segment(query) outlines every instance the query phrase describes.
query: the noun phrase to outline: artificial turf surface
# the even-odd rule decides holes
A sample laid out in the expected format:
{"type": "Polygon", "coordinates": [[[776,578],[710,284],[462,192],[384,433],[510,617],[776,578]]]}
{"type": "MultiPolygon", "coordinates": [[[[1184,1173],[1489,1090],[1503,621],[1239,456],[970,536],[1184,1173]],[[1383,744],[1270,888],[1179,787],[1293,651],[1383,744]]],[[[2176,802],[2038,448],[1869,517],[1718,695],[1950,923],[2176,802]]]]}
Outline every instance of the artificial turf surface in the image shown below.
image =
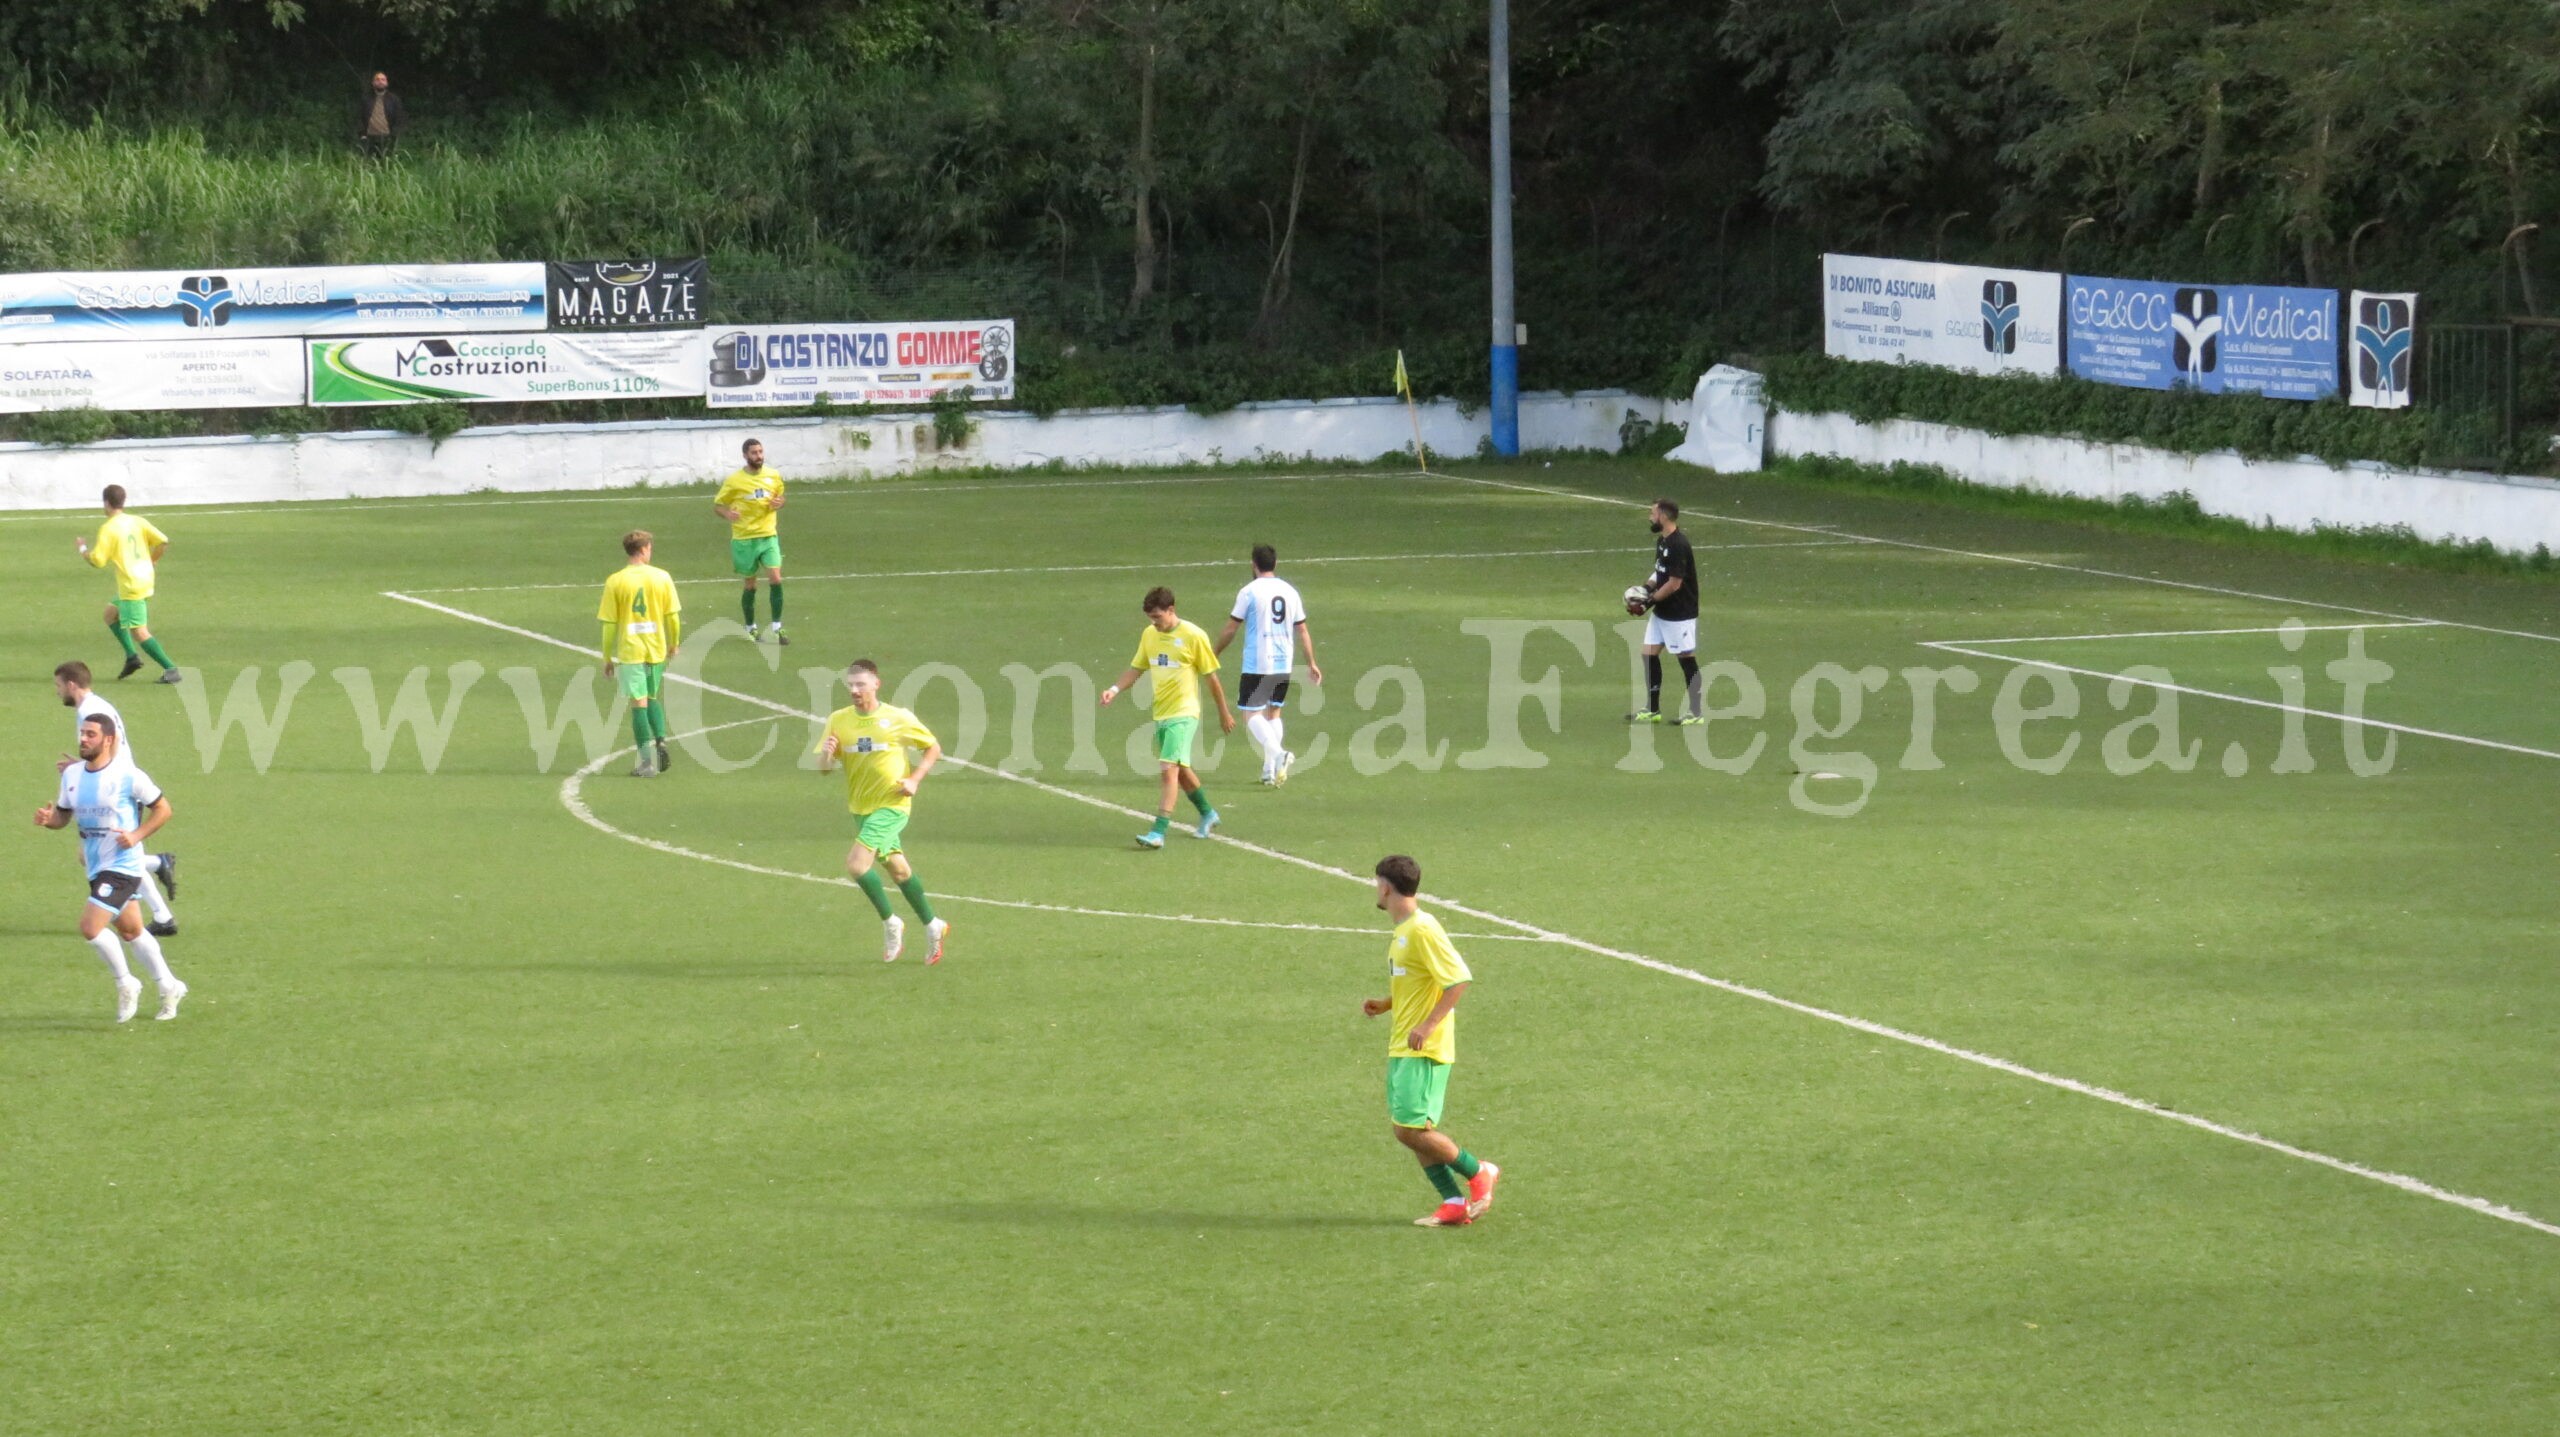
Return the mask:
{"type": "MultiPolygon", "coordinates": [[[[18,822],[0,882],[0,1432],[447,1433],[951,1431],[2533,1433],[2560,1421],[2560,1235],[1591,951],[1637,954],[2560,1222],[2556,855],[2552,718],[2560,590],[2540,581],[2423,575],[1625,461],[1408,474],[1057,475],[800,485],[786,514],[792,648],[711,641],[738,609],[708,489],[540,499],[140,510],[173,535],[154,623],[214,710],[250,665],[272,709],[286,664],[311,665],[262,772],[235,731],[210,766],[180,690],[106,682],[177,811],[184,1017],[114,1027],[107,981],[78,941],[75,843],[18,822]],[[1496,1211],[1468,1231],[1416,1231],[1430,1190],[1384,1130],[1382,922],[1366,886],[1236,844],[1131,845],[1154,789],[1131,763],[1134,709],[1093,712],[1052,664],[1110,681],[1160,581],[1214,634],[1258,540],[1306,593],[1327,682],[1292,702],[1293,783],[1262,790],[1241,730],[1205,776],[1237,840],[1359,874],[1387,850],[1419,855],[1428,889],[1587,947],[1444,909],[1473,967],[1448,1126],[1508,1174],[1496,1211]],[[948,962],[882,966],[869,907],[834,875],[850,835],[839,781],[799,767],[826,668],[873,656],[958,755],[919,799],[909,852],[956,927],[948,962]],[[2103,740],[2160,695],[2079,679],[2077,717],[2000,723],[2012,663],[1922,647],[1937,640],[2273,701],[2299,666],[2306,708],[2337,708],[2344,630],[2010,644],[2018,638],[2356,623],[2352,609],[2481,625],[2368,630],[2375,718],[2515,748],[2402,733],[2389,773],[2353,773],[2340,723],[2301,721],[2309,772],[2283,772],[2286,714],[2191,694],[2177,708],[2193,769],[2111,773],[2103,740]],[[1641,499],[1678,496],[1701,554],[1705,655],[1751,668],[1765,717],[1634,732],[1618,591],[1650,566],[1641,499]],[[586,647],[599,583],[640,526],[684,585],[695,687],[670,686],[679,728],[719,725],[659,780],[624,778],[626,734],[591,660],[498,624],[586,647]],[[369,744],[358,693],[387,709],[413,669],[434,712],[478,664],[431,774],[413,732],[369,744]],[[1557,678],[1504,745],[1488,703],[1503,622],[1558,621],[1522,639],[1521,673],[1557,678]],[[1979,687],[1937,695],[1932,768],[1906,768],[1920,667],[1971,669],[1979,687]],[[545,765],[519,690],[554,716],[572,685],[598,705],[593,747],[573,724],[545,765]],[[1885,670],[1841,738],[1840,679],[1885,670]]],[[[71,727],[45,676],[67,656],[113,672],[103,581],[70,554],[93,515],[0,520],[0,737],[32,810],[71,727]]]]}

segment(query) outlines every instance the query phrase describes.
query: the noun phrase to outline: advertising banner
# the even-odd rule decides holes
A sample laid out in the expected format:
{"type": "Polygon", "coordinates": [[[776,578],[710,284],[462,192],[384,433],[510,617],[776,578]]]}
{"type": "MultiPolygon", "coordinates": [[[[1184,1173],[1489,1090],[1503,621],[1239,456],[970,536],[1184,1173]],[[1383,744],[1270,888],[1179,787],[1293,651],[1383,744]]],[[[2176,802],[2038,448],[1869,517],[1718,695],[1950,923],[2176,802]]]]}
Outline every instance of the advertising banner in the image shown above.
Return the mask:
{"type": "Polygon", "coordinates": [[[308,403],[318,406],[383,405],[429,402],[486,403],[701,395],[706,371],[698,331],[656,332],[485,336],[462,334],[308,341],[308,403]]]}
{"type": "Polygon", "coordinates": [[[2339,296],[2335,290],[2258,286],[2205,286],[2074,276],[2066,280],[2067,357],[2072,374],[2114,385],[2155,389],[2186,387],[2209,393],[2245,392],[2298,400],[2324,399],[2339,392],[2339,296]]]}
{"type": "Polygon", "coordinates": [[[710,408],[811,405],[821,394],[837,404],[888,403],[923,400],[963,387],[981,399],[1011,399],[1015,393],[1014,322],[1007,320],[904,323],[852,323],[750,326],[710,331],[707,392],[710,408]]]}
{"type": "Polygon", "coordinates": [[[1836,358],[1921,363],[1970,372],[2057,374],[2063,365],[2060,341],[2061,278],[2049,273],[1826,254],[1824,261],[1825,352],[1836,358]]]}
{"type": "Polygon", "coordinates": [[[2349,403],[2359,407],[2391,409],[2406,408],[2413,402],[2415,321],[2419,296],[2415,293],[2382,294],[2354,291],[2351,296],[2353,326],[2350,336],[2349,365],[2349,403]]]}
{"type": "Polygon", "coordinates": [[[254,407],[293,407],[304,401],[301,343],[291,339],[189,339],[160,341],[68,343],[0,349],[0,412],[15,413],[86,407],[128,411],[254,407]]]}
{"type": "Polygon", "coordinates": [[[68,341],[233,337],[287,338],[408,332],[540,330],[545,322],[544,265],[537,263],[349,266],[306,268],[253,268],[0,275],[0,344],[68,341]]]}
{"type": "Polygon", "coordinates": [[[547,265],[546,303],[550,330],[636,329],[691,327],[701,325],[708,300],[707,263],[701,259],[666,261],[643,260],[554,262],[547,265]]]}

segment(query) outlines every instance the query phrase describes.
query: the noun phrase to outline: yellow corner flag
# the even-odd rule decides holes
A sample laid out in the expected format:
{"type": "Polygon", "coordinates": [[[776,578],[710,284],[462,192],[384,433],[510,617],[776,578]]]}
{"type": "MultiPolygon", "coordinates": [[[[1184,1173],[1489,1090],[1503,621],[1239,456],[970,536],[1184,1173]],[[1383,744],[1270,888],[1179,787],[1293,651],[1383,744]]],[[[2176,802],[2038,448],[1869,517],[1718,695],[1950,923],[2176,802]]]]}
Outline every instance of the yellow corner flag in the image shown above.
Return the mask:
{"type": "Polygon", "coordinates": [[[1394,380],[1396,393],[1407,405],[1414,432],[1414,451],[1418,467],[1424,472],[1428,472],[1428,452],[1423,440],[1417,405],[1412,391],[1404,355],[1399,347],[1396,353],[1394,380]]]}

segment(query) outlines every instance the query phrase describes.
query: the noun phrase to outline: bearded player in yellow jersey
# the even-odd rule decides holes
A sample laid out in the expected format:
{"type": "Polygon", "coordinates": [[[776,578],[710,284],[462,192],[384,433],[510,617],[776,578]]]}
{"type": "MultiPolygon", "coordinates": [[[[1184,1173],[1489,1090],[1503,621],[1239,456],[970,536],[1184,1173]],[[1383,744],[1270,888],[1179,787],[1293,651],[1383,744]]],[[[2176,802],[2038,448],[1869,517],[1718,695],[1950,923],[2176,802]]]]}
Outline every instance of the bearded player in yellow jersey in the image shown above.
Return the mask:
{"type": "Polygon", "coordinates": [[[1434,916],[1419,909],[1420,868],[1414,857],[1390,854],[1375,866],[1377,903],[1395,922],[1389,950],[1390,997],[1363,1001],[1364,1015],[1392,1014],[1387,1083],[1391,1131],[1417,1158],[1442,1201],[1433,1213],[1416,1221],[1421,1226],[1466,1226],[1491,1208],[1501,1169],[1476,1158],[1440,1130],[1448,1077],[1456,1056],[1456,1007],[1471,985],[1473,975],[1434,916]]]}
{"type": "Polygon", "coordinates": [[[1207,840],[1221,819],[1191,765],[1200,716],[1198,681],[1205,680],[1218,706],[1223,731],[1231,733],[1237,722],[1217,673],[1220,665],[1214,646],[1203,630],[1177,616],[1173,591],[1160,585],[1147,593],[1141,605],[1149,621],[1127,671],[1098,697],[1107,708],[1144,673],[1153,676],[1153,711],[1161,776],[1159,811],[1151,830],[1135,838],[1141,849],[1161,850],[1175,809],[1177,792],[1187,794],[1200,816],[1194,835],[1207,840]]]}
{"type": "Polygon", "coordinates": [[[845,861],[848,874],[871,902],[884,923],[884,961],[896,961],[903,949],[903,920],[893,914],[880,871],[885,869],[926,926],[930,944],[926,964],[941,962],[950,925],[936,916],[922,884],[903,853],[902,834],[921,783],[943,756],[934,735],[912,712],[881,703],[879,669],[870,659],[857,659],[843,676],[851,705],[832,713],[817,749],[821,772],[842,758],[847,774],[849,806],[859,831],[845,861]],[[911,765],[907,754],[911,749],[921,754],[911,765]]]}
{"type": "Polygon", "coordinates": [[[714,513],[731,524],[733,572],[742,580],[741,611],[750,642],[756,641],[755,596],[759,574],[764,576],[774,643],[783,646],[790,642],[783,632],[782,552],[778,536],[777,513],[785,502],[783,477],[764,465],[764,445],[752,437],[742,444],[743,466],[725,478],[712,505],[714,513]]]}
{"type": "Polygon", "coordinates": [[[104,619],[126,656],[118,679],[129,677],[141,668],[144,652],[163,668],[157,683],[182,683],[182,675],[149,628],[148,602],[156,590],[156,564],[168,549],[168,537],[145,519],[125,512],[126,492],[121,485],[106,485],[101,496],[106,514],[94,541],[76,540],[76,550],[91,566],[116,570],[118,599],[107,609],[104,619]]]}
{"type": "Polygon", "coordinates": [[[680,641],[680,603],[670,575],[652,564],[653,536],[646,531],[632,531],[621,540],[629,562],[607,579],[598,610],[605,675],[610,682],[620,669],[620,685],[631,706],[631,723],[639,758],[630,776],[647,778],[665,771],[672,760],[663,697],[664,668],[677,652],[680,641]]]}

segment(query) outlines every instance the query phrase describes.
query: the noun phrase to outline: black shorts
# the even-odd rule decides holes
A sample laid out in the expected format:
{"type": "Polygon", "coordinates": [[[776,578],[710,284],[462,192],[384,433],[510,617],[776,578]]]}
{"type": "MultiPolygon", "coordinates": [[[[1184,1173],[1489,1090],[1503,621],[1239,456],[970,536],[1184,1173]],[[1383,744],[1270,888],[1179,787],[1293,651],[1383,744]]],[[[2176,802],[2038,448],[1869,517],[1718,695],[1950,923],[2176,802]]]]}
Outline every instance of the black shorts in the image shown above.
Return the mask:
{"type": "Polygon", "coordinates": [[[91,875],[88,881],[88,900],[113,914],[118,914],[137,897],[142,880],[140,875],[106,871],[91,875]]]}
{"type": "Polygon", "coordinates": [[[1249,710],[1267,707],[1277,707],[1284,704],[1291,681],[1290,674],[1258,674],[1248,673],[1241,676],[1237,708],[1249,710]]]}

